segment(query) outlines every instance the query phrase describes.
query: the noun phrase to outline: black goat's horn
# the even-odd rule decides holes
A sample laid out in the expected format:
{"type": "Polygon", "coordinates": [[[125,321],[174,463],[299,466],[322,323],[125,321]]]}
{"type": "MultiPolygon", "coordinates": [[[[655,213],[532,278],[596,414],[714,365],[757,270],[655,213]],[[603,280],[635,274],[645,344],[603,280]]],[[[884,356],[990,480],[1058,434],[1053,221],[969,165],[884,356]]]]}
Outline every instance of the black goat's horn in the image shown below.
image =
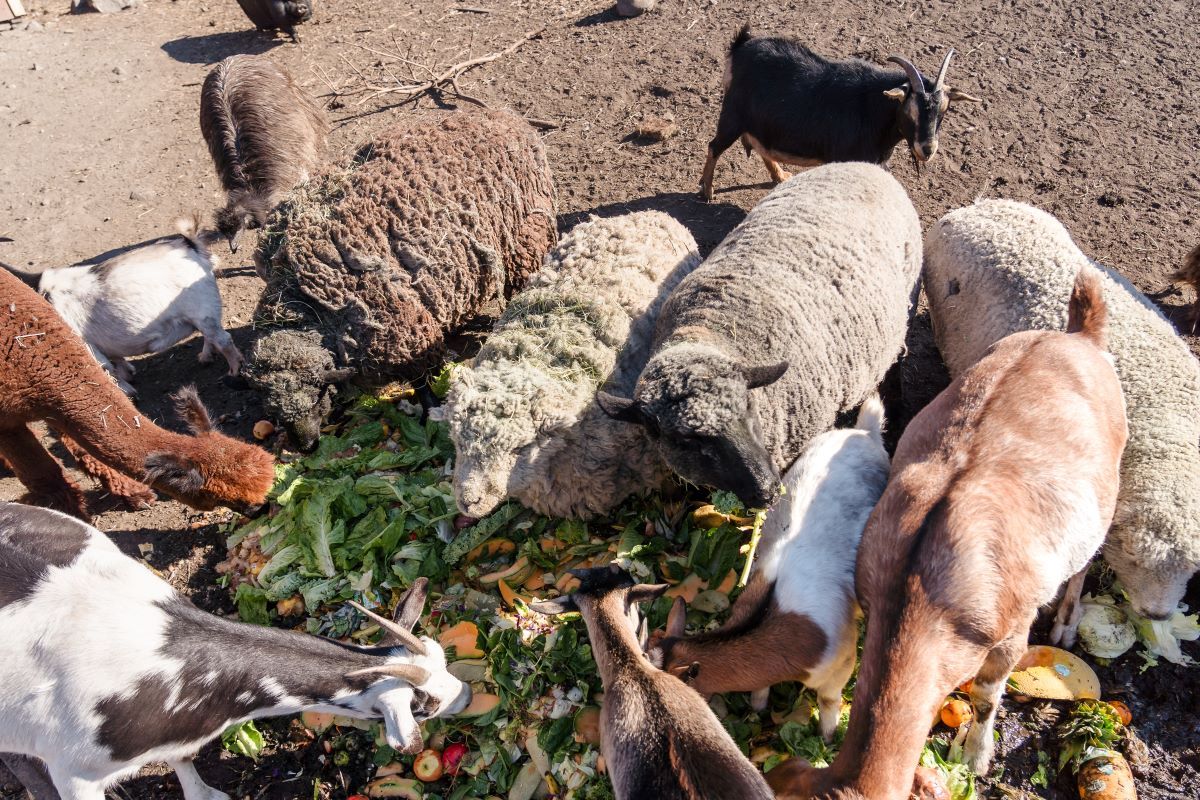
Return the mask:
{"type": "Polygon", "coordinates": [[[951,47],[946,54],[939,70],[934,88],[935,92],[944,88],[944,82],[949,66],[951,59],[956,51],[951,47]]]}
{"type": "Polygon", "coordinates": [[[922,95],[926,94],[924,79],[917,67],[904,57],[897,55],[890,55],[887,60],[891,62],[899,64],[907,74],[911,89],[915,93],[922,95]]]}

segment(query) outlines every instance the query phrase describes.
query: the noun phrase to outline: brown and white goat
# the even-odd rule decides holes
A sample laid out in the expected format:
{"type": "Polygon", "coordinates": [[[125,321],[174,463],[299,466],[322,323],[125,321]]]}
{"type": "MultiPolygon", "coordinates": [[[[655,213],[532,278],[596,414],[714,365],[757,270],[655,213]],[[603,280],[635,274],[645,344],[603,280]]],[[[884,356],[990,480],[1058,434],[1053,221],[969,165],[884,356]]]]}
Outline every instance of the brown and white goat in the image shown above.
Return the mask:
{"type": "Polygon", "coordinates": [[[654,667],[645,657],[637,635],[639,612],[636,604],[662,596],[668,585],[636,585],[627,573],[614,565],[572,571],[582,582],[573,594],[531,605],[535,610],[549,615],[578,610],[583,617],[605,691],[601,720],[601,750],[606,760],[617,800],[729,800],[766,800],[773,796],[764,778],[739,749],[705,701],[678,679],[654,667]]]}
{"type": "Polygon", "coordinates": [[[187,388],[178,394],[179,408],[195,435],[187,436],[170,432],[143,418],[46,300],[5,270],[0,270],[0,295],[6,299],[0,307],[0,453],[27,490],[24,502],[47,506],[87,519],[82,495],[28,426],[38,420],[64,435],[64,443],[74,452],[84,451],[91,458],[79,458],[81,468],[99,478],[110,492],[138,505],[154,497],[140,480],[186,504],[203,510],[222,505],[244,511],[262,503],[274,479],[274,459],[266,450],[216,432],[195,391],[187,388]]]}
{"type": "Polygon", "coordinates": [[[216,213],[216,226],[235,252],[242,229],[261,227],[272,210],[289,190],[306,180],[319,163],[325,147],[328,124],[322,111],[298,85],[287,71],[265,55],[234,55],[220,62],[206,77],[201,94],[200,127],[227,197],[227,204],[216,213]]]}
{"type": "MultiPolygon", "coordinates": [[[[970,677],[974,720],[965,741],[965,760],[976,773],[984,773],[992,757],[994,719],[1007,677],[1026,649],[1030,626],[1039,607],[1052,602],[1064,581],[1078,581],[1104,539],[1116,504],[1119,464],[1127,434],[1123,397],[1106,345],[1106,312],[1097,275],[1088,268],[1078,276],[1071,295],[1067,332],[1022,332],[998,341],[983,359],[957,379],[911,422],[894,453],[892,477],[864,532],[857,563],[857,590],[867,620],[866,637],[847,735],[831,768],[817,770],[796,765],[771,777],[780,798],[907,799],[930,721],[947,693],[970,677]]],[[[1070,618],[1074,609],[1059,607],[1059,625],[1070,618]]]]}
{"type": "Polygon", "coordinates": [[[683,639],[686,610],[682,597],[677,599],[670,615],[665,636],[655,633],[646,649],[651,662],[680,677],[703,695],[732,691],[755,691],[755,707],[765,708],[770,685],[797,679],[817,691],[821,734],[829,742],[839,721],[843,690],[852,673],[856,655],[858,605],[855,599],[855,557],[862,531],[888,480],[889,460],[882,442],[883,406],[874,395],[863,404],[856,428],[830,431],[815,437],[784,477],[785,493],[769,512],[751,582],[737,600],[727,623],[715,631],[683,639]]]}

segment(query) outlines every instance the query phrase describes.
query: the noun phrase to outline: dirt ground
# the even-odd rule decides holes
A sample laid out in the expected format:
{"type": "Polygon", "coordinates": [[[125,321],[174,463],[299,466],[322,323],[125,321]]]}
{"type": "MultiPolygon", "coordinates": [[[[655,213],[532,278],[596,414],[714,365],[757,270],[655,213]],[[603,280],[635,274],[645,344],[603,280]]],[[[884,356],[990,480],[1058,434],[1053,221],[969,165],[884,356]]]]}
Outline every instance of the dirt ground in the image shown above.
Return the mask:
{"type": "MultiPolygon", "coordinates": [[[[559,193],[560,229],[594,214],[653,208],[671,212],[689,227],[707,253],[770,188],[760,162],[731,149],[717,166],[717,202],[705,205],[695,194],[706,143],[714,132],[724,51],[738,25],[798,36],[819,52],[881,60],[896,51],[935,71],[948,45],[959,51],[949,81],[985,101],[950,110],[936,161],[919,175],[901,153],[891,165],[928,223],[980,196],[1015,198],[1056,213],[1090,255],[1118,268],[1145,292],[1158,292],[1200,236],[1200,178],[1195,146],[1200,129],[1200,49],[1196,0],[1147,3],[986,0],[876,3],[859,0],[759,3],[744,0],[663,0],[653,14],[620,21],[605,0],[569,4],[547,0],[433,0],[427,3],[321,2],[299,45],[254,32],[233,0],[151,0],[117,15],[67,15],[68,1],[25,0],[35,26],[0,32],[0,232],[0,261],[36,269],[94,259],[118,248],[171,232],[177,216],[213,210],[222,197],[197,125],[200,84],[211,64],[231,54],[269,51],[327,103],[335,123],[330,149],[339,157],[400,116],[446,114],[432,98],[396,106],[394,96],[354,92],[503,49],[530,31],[544,31],[520,50],[466,74],[458,84],[465,94],[555,125],[544,133],[559,193]],[[631,136],[639,121],[672,118],[680,132],[664,142],[647,143],[631,136]]],[[[1135,658],[1100,671],[1107,692],[1134,707],[1134,731],[1147,746],[1135,763],[1142,798],[1200,798],[1200,672],[1166,665],[1139,675],[1135,658]]],[[[96,495],[97,525],[208,609],[228,610],[228,599],[213,583],[221,543],[213,525],[223,514],[199,514],[167,501],[141,513],[123,513],[96,495]]],[[[177,428],[165,396],[181,385],[193,382],[227,430],[245,435],[262,410],[253,394],[224,387],[221,364],[198,365],[199,342],[193,341],[137,363],[142,413],[177,428]]],[[[1006,708],[1001,723],[1002,780],[981,787],[986,796],[1001,796],[999,782],[1054,799],[1074,796],[1068,780],[1042,791],[1027,784],[1054,710],[1006,708]]],[[[282,748],[277,757],[255,765],[208,750],[201,769],[216,785],[246,797],[296,797],[285,781],[308,756],[282,748]]],[[[923,315],[917,318],[901,368],[904,402],[891,410],[894,433],[946,382],[923,315]]],[[[248,247],[234,257],[221,247],[226,325],[243,347],[261,284],[250,268],[248,247]]],[[[150,771],[112,796],[176,799],[179,785],[150,771]]],[[[1163,312],[1184,329],[1190,294],[1162,297],[1163,312]]],[[[15,479],[1,477],[0,500],[21,494],[15,479]]],[[[18,794],[0,769],[0,798],[18,794]]],[[[1194,580],[1188,601],[1200,606],[1200,585],[1194,580]]]]}

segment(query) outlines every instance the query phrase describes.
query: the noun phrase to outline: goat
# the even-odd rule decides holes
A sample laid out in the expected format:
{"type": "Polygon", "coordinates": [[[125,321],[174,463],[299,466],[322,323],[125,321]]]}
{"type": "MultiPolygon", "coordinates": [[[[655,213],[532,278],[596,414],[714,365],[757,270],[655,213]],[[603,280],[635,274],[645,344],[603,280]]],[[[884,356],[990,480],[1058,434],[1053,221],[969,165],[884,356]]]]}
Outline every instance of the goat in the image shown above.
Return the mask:
{"type": "Polygon", "coordinates": [[[571,571],[581,582],[575,593],[530,606],[548,616],[578,610],[583,617],[605,691],[601,715],[601,750],[607,762],[616,800],[698,800],[702,798],[737,798],[741,800],[766,800],[774,797],[763,777],[743,755],[705,701],[675,677],[655,668],[644,656],[638,637],[638,603],[660,597],[669,586],[634,584],[628,573],[612,565],[571,571]]]}
{"type": "Polygon", "coordinates": [[[45,421],[50,428],[64,435],[64,442],[74,453],[86,452],[79,465],[102,481],[110,492],[140,506],[154,497],[138,478],[188,505],[206,510],[221,504],[245,512],[261,504],[274,479],[274,459],[260,448],[228,437],[216,431],[194,389],[185,389],[176,396],[179,409],[195,435],[190,437],[171,433],[146,420],[108,377],[87,349],[44,299],[6,271],[0,270],[0,294],[6,301],[0,308],[0,453],[26,488],[25,502],[48,506],[86,519],[82,495],[28,426],[35,421],[45,421]]]}
{"type": "Polygon", "coordinates": [[[702,695],[732,691],[753,691],[755,707],[765,708],[770,685],[796,679],[817,690],[821,734],[831,741],[841,712],[843,690],[852,673],[856,656],[858,610],[854,587],[855,556],[862,531],[887,482],[889,459],[882,442],[883,407],[876,395],[863,402],[855,429],[830,431],[816,437],[784,477],[785,493],[768,514],[752,579],[735,603],[729,620],[716,631],[683,639],[686,610],[683,598],[677,598],[669,616],[665,636],[656,632],[646,650],[652,663],[682,678],[702,695]]]}
{"type": "Polygon", "coordinates": [[[751,37],[749,25],[744,25],[731,44],[723,82],[724,94],[715,137],[710,141],[700,186],[705,200],[713,199],[713,171],[719,156],[740,138],[748,156],[752,150],[759,154],[775,184],[789,177],[778,162],[807,167],[835,161],[861,161],[884,164],[902,139],[907,142],[917,165],[926,162],[936,154],[939,128],[950,103],[981,101],[944,83],[954,49],[947,51],[935,81],[929,82],[910,61],[896,54],[888,58],[903,69],[886,68],[857,59],[834,61],[818,55],[793,38],[751,37]]]}
{"type": "Polygon", "coordinates": [[[288,34],[294,43],[300,43],[300,38],[293,26],[311,19],[313,9],[311,0],[238,0],[239,6],[259,31],[281,30],[288,34]]]}
{"type": "MultiPolygon", "coordinates": [[[[147,244],[97,264],[47,269],[40,273],[36,286],[68,325],[85,342],[95,358],[109,372],[114,374],[121,389],[131,395],[137,393],[131,384],[135,369],[125,358],[162,352],[198,330],[205,340],[199,359],[205,364],[212,360],[214,350],[219,351],[227,362],[230,376],[238,374],[243,356],[222,326],[222,302],[213,271],[217,264],[196,219],[178,220],[179,235],[147,244]]],[[[28,273],[13,273],[28,284],[28,273]]]]}
{"type": "Polygon", "coordinates": [[[1174,283],[1184,283],[1192,287],[1197,296],[1190,313],[1191,319],[1191,333],[1195,333],[1200,319],[1200,245],[1197,245],[1188,255],[1182,267],[1170,276],[1174,283]]]}
{"type": "MultiPolygon", "coordinates": [[[[795,768],[775,781],[781,797],[895,800],[908,797],[929,724],[947,693],[973,675],[970,697],[975,717],[964,744],[965,761],[977,774],[984,774],[992,757],[994,719],[1007,677],[1024,652],[1037,608],[1053,601],[1063,581],[1079,582],[1112,521],[1127,430],[1121,388],[1107,347],[1107,312],[1096,271],[1082,269],[1072,289],[1067,331],[1027,331],[1003,338],[913,419],[896,448],[891,478],[864,531],[857,559],[856,584],[868,625],[847,735],[832,766],[822,770],[795,768]]],[[[1074,615],[1067,602],[1058,608],[1057,626],[1074,615]]]]}
{"type": "Polygon", "coordinates": [[[385,631],[376,647],[359,647],[298,633],[230,621],[202,612],[92,527],[54,511],[0,503],[0,665],[0,752],[40,758],[64,800],[103,800],[105,788],[137,771],[146,762],[165,761],[177,772],[186,800],[226,800],[229,796],[204,784],[191,762],[197,751],[231,724],[314,709],[360,718],[383,718],[388,745],[412,754],[422,749],[420,721],[459,712],[470,702],[471,688],[448,673],[442,648],[433,640],[410,633],[426,600],[427,579],[418,579],[400,601],[393,621],[356,606],[385,631]]]}
{"type": "MultiPolygon", "coordinates": [[[[320,162],[325,148],[328,124],[323,112],[282,67],[265,55],[234,55],[223,60],[205,77],[200,102],[200,126],[218,175],[227,194],[227,204],[216,213],[216,227],[236,253],[241,231],[263,227],[269,214],[288,191],[307,180],[320,162]]],[[[264,0],[275,5],[277,0],[264,0]]]]}

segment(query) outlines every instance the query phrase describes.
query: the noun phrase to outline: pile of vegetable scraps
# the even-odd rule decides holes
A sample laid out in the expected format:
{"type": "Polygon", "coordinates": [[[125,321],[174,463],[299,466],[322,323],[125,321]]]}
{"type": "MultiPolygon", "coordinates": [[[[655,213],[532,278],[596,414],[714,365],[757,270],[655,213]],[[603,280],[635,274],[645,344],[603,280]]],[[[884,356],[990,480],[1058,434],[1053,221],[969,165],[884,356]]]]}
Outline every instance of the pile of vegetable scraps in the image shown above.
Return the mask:
{"type": "MultiPolygon", "coordinates": [[[[550,619],[529,610],[530,600],[570,592],[576,582],[569,569],[617,562],[641,581],[672,584],[666,595],[643,608],[652,630],[662,628],[675,597],[687,600],[689,632],[713,629],[725,620],[746,568],[753,520],[731,495],[632,498],[608,518],[586,523],[545,518],[512,503],[462,528],[449,484],[453,449],[441,422],[419,422],[419,410],[404,400],[362,395],[347,409],[341,424],[322,437],[315,452],[280,464],[268,514],[228,529],[228,559],[219,565],[243,621],[286,626],[365,645],[377,640],[379,629],[346,602],[350,599],[386,614],[418,576],[430,579],[430,606],[417,631],[437,638],[446,649],[451,671],[474,688],[474,701],[459,717],[429,721],[424,728],[429,749],[413,758],[389,749],[378,723],[305,713],[301,719],[350,795],[438,799],[551,797],[589,800],[613,797],[599,748],[599,712],[604,698],[584,626],[577,614],[550,619]]],[[[819,766],[830,764],[845,731],[848,703],[833,743],[827,746],[816,731],[813,697],[796,683],[773,687],[767,711],[754,712],[746,694],[715,695],[710,705],[744,752],[766,772],[793,755],[819,766]]],[[[931,740],[921,762],[940,771],[954,800],[975,797],[974,779],[944,732],[931,740]]],[[[252,728],[225,736],[227,749],[253,756],[261,740],[252,728]]],[[[313,798],[328,796],[329,768],[311,779],[313,798]]],[[[941,717],[953,729],[965,719],[959,704],[941,717]]]]}

